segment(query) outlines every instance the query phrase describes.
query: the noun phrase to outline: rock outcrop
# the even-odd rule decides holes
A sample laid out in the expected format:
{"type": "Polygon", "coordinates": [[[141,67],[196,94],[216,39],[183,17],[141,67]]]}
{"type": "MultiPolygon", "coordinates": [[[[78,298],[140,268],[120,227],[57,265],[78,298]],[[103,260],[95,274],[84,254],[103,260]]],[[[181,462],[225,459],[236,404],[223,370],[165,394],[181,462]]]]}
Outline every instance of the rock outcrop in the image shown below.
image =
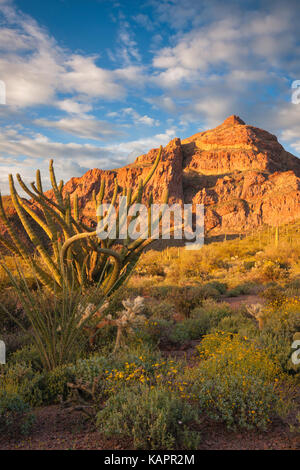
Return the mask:
{"type": "MultiPolygon", "coordinates": [[[[246,124],[237,116],[230,116],[220,125],[214,129],[198,133],[182,141],[178,138],[173,139],[164,149],[162,159],[147,189],[147,194],[152,191],[155,202],[161,202],[164,191],[168,188],[171,203],[203,203],[205,207],[205,232],[210,235],[244,233],[266,224],[273,225],[288,223],[300,217],[300,159],[285,150],[275,136],[264,130],[246,124]]],[[[152,149],[147,154],[139,156],[134,163],[119,169],[104,171],[97,169],[90,170],[84,176],[72,179],[66,183],[64,190],[72,194],[77,193],[80,207],[84,208],[84,213],[87,218],[95,218],[95,210],[92,201],[92,191],[99,192],[100,180],[104,178],[106,182],[105,200],[109,201],[113,192],[114,180],[117,176],[120,187],[136,186],[139,178],[147,175],[159,149],[152,149]]]]}

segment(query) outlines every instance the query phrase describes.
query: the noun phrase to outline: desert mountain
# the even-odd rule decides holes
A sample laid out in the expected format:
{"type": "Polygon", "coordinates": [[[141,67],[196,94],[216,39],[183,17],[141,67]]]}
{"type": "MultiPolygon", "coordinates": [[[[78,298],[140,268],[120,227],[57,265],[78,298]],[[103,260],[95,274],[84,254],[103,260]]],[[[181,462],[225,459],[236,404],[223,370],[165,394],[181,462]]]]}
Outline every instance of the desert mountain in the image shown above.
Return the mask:
{"type": "MultiPolygon", "coordinates": [[[[174,138],[164,149],[162,160],[146,191],[153,191],[155,202],[159,202],[165,189],[169,188],[170,202],[203,203],[206,209],[206,231],[211,234],[228,233],[243,233],[263,225],[280,225],[300,218],[300,160],[282,147],[275,136],[264,130],[246,124],[238,117],[233,115],[229,117],[220,125],[214,129],[198,133],[184,140],[174,138]]],[[[77,192],[81,206],[85,208],[85,214],[94,218],[94,206],[91,200],[93,190],[99,191],[101,178],[105,178],[107,184],[106,199],[110,200],[113,190],[113,180],[117,175],[120,187],[136,185],[139,177],[147,174],[159,150],[153,149],[137,158],[133,164],[112,171],[91,170],[81,177],[72,179],[65,185],[65,190],[71,193],[77,192]]]]}
{"type": "MultiPolygon", "coordinates": [[[[264,225],[279,225],[293,221],[300,217],[300,159],[285,150],[275,136],[264,130],[245,124],[243,120],[234,115],[229,117],[220,125],[214,129],[198,133],[184,140],[175,137],[164,149],[162,159],[148,187],[147,192],[153,191],[154,202],[161,202],[164,191],[168,187],[171,203],[204,203],[205,209],[206,233],[210,235],[244,233],[264,225]]],[[[64,190],[72,195],[77,192],[80,207],[84,208],[84,213],[87,218],[95,219],[95,210],[92,195],[94,189],[98,194],[101,178],[106,180],[105,200],[109,201],[113,193],[114,180],[117,175],[119,187],[136,187],[139,177],[147,175],[159,149],[152,149],[147,154],[139,156],[134,163],[118,169],[104,171],[97,169],[91,170],[81,177],[73,178],[66,183],[64,190]]]]}

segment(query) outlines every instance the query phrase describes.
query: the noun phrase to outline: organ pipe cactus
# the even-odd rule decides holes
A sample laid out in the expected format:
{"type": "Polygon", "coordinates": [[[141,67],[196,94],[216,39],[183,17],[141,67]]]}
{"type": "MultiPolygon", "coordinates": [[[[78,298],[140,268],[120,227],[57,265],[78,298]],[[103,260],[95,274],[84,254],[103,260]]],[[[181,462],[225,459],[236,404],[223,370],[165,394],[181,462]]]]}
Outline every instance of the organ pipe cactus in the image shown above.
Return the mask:
{"type": "MultiPolygon", "coordinates": [[[[117,239],[100,240],[94,228],[82,222],[77,195],[73,196],[72,205],[70,195],[65,191],[63,182],[57,183],[52,160],[49,169],[54,198],[50,197],[43,190],[40,171],[36,172],[36,182],[26,185],[18,173],[16,177],[23,191],[29,196],[31,200],[21,198],[16,189],[13,176],[9,174],[9,181],[11,198],[18,217],[38,256],[33,256],[32,251],[24,244],[15,226],[5,212],[0,193],[0,217],[7,229],[9,238],[0,237],[0,243],[14,255],[18,256],[33,269],[37,279],[48,289],[53,292],[61,290],[66,280],[73,284],[75,271],[75,281],[80,288],[98,284],[106,295],[118,287],[127,279],[145,247],[153,241],[151,238],[134,240],[126,239],[121,241],[117,239]]],[[[117,196],[122,195],[126,196],[128,210],[135,202],[141,202],[145,187],[155,172],[162,156],[162,147],[160,147],[157,157],[149,173],[144,180],[140,179],[136,192],[131,188],[120,188],[116,179],[110,208],[116,207],[118,213],[117,196]]],[[[92,194],[96,209],[103,202],[105,194],[105,179],[100,182],[100,189],[98,194],[92,194]]],[[[148,216],[151,215],[152,194],[148,202],[148,216]]],[[[166,203],[169,199],[166,193],[162,202],[166,203]]],[[[102,218],[98,216],[98,222],[102,218]]]]}

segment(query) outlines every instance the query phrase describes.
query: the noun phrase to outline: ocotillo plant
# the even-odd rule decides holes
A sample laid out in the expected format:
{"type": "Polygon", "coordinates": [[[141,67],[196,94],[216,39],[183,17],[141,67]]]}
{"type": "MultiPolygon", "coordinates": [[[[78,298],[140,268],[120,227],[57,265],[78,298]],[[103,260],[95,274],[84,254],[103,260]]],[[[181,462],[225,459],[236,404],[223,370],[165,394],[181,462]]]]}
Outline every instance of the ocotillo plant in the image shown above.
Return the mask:
{"type": "MultiPolygon", "coordinates": [[[[17,173],[17,179],[22,189],[38,206],[41,211],[41,216],[33,209],[31,203],[18,195],[13,176],[9,175],[10,192],[12,201],[19,219],[38,255],[33,257],[31,252],[23,243],[14,224],[10,221],[5,212],[0,195],[0,216],[7,229],[9,239],[0,236],[0,243],[6,247],[11,253],[23,259],[34,271],[36,278],[49,290],[56,293],[63,288],[66,281],[64,276],[70,277],[70,283],[74,284],[74,271],[76,275],[75,283],[82,288],[98,284],[106,295],[121,285],[128,277],[145,247],[153,241],[151,238],[134,240],[128,238],[124,240],[112,239],[100,240],[94,228],[88,226],[82,222],[76,194],[71,206],[70,194],[66,193],[63,181],[57,184],[52,161],[50,160],[50,178],[55,199],[50,198],[44,193],[42,185],[40,171],[36,172],[36,183],[31,183],[31,190],[17,173]]],[[[128,210],[134,203],[141,203],[145,187],[153,175],[160,161],[162,153],[161,146],[157,157],[149,173],[145,179],[140,179],[136,192],[131,188],[122,188],[122,195],[126,196],[128,210]]],[[[95,210],[103,202],[105,193],[105,181],[101,180],[99,195],[94,194],[95,210]]],[[[120,188],[116,179],[110,207],[115,207],[120,188]]],[[[148,202],[148,217],[151,217],[152,194],[148,202]]],[[[168,194],[164,194],[164,204],[168,199],[168,194]]]]}

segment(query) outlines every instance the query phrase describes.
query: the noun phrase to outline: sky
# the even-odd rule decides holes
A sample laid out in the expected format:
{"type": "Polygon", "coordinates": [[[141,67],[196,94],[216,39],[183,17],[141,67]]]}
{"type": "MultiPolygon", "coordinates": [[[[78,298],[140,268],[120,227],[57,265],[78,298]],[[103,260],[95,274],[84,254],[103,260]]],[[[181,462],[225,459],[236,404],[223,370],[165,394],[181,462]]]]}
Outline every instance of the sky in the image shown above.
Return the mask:
{"type": "Polygon", "coordinates": [[[0,189],[3,194],[8,193],[7,174],[19,172],[29,182],[33,180],[36,168],[40,168],[47,185],[49,159],[53,157],[58,177],[65,181],[74,176],[80,176],[91,168],[111,169],[133,162],[136,157],[159,145],[165,145],[175,137],[183,138],[218,125],[229,115],[237,114],[248,124],[263,128],[275,134],[286,149],[300,157],[300,99],[292,103],[292,83],[300,78],[300,2],[296,0],[275,1],[153,0],[0,0],[0,85],[4,83],[6,90],[5,104],[0,104],[0,189]]]}

